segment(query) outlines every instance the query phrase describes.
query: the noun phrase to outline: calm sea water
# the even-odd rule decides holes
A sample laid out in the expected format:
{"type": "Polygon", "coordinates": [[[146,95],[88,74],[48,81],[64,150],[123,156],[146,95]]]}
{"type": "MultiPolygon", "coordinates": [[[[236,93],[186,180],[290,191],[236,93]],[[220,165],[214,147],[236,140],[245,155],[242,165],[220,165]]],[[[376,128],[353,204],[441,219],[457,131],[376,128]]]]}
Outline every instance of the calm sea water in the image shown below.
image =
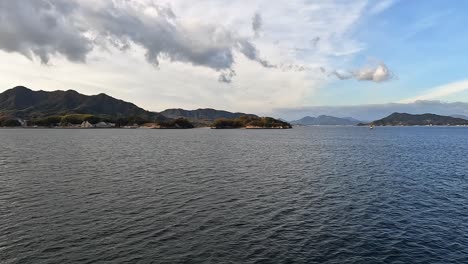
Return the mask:
{"type": "Polygon", "coordinates": [[[409,127],[368,129],[355,127],[312,127],[287,130],[45,130],[0,130],[0,263],[304,263],[468,263],[468,128],[409,127]]]}

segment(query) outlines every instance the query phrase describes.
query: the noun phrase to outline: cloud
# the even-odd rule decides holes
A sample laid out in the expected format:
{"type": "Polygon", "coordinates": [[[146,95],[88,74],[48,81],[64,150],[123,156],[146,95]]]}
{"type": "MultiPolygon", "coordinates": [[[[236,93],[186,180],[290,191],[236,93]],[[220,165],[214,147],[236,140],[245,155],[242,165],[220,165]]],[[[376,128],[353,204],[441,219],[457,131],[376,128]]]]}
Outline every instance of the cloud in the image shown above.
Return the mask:
{"type": "Polygon", "coordinates": [[[364,81],[368,81],[381,82],[390,80],[394,78],[394,76],[384,63],[380,63],[377,67],[373,68],[363,68],[353,72],[353,76],[358,80],[364,81]]]}
{"type": "Polygon", "coordinates": [[[396,0],[382,0],[370,8],[370,13],[374,15],[378,14],[384,11],[389,8],[397,2],[396,0]]]}
{"type": "Polygon", "coordinates": [[[400,101],[402,103],[409,103],[417,101],[426,100],[440,99],[443,97],[462,92],[468,90],[468,80],[461,80],[463,81],[459,81],[450,83],[430,89],[424,94],[419,96],[414,97],[405,99],[400,101]]]}
{"type": "Polygon", "coordinates": [[[320,40],[320,37],[316,36],[318,37],[313,38],[311,41],[311,45],[315,48],[316,48],[320,40]]]}
{"type": "Polygon", "coordinates": [[[257,0],[249,1],[209,0],[198,1],[186,0],[61,0],[0,0],[0,60],[9,62],[0,64],[1,72],[0,87],[11,87],[21,83],[37,89],[74,89],[87,94],[95,94],[103,91],[116,97],[133,102],[147,109],[157,111],[172,107],[192,108],[209,107],[268,114],[273,107],[288,107],[307,104],[328,81],[319,70],[320,65],[327,69],[353,69],[352,63],[357,53],[364,55],[366,46],[356,34],[368,15],[369,1],[363,0],[331,1],[327,0],[307,1],[300,0],[280,1],[257,0]],[[257,10],[262,19],[259,38],[253,37],[252,18],[257,10]],[[39,19],[50,11],[57,22],[57,27],[49,27],[39,19]],[[24,56],[40,61],[38,54],[57,67],[43,67],[38,63],[31,63],[24,56]],[[220,85],[219,81],[229,81],[230,69],[236,73],[229,85],[220,85]],[[44,39],[30,39],[34,35],[24,32],[46,32],[37,35],[48,37],[44,39]],[[47,2],[57,10],[37,7],[47,2]],[[80,48],[73,52],[65,48],[73,44],[80,48]],[[321,38],[315,48],[311,42],[316,37],[321,38]],[[8,50],[4,47],[7,41],[14,41],[8,50]],[[157,71],[151,66],[160,64],[157,71]],[[61,38],[66,35],[71,41],[61,38]],[[293,48],[306,48],[300,51],[293,48]]]}
{"type": "Polygon", "coordinates": [[[389,69],[384,63],[380,63],[376,66],[372,67],[364,67],[360,69],[349,71],[345,71],[333,70],[327,73],[326,70],[322,67],[319,69],[324,73],[326,73],[330,76],[332,75],[336,77],[341,80],[356,79],[354,80],[365,81],[382,82],[391,80],[397,77],[389,70],[389,69]]]}
{"type": "MultiPolygon", "coordinates": [[[[86,62],[88,55],[97,48],[106,49],[110,46],[123,50],[130,50],[134,44],[144,48],[147,61],[158,68],[162,59],[174,62],[181,62],[209,68],[221,73],[218,79],[222,82],[231,81],[233,76],[224,74],[233,70],[237,52],[267,68],[301,72],[312,68],[302,63],[280,61],[273,63],[262,56],[250,37],[241,35],[236,27],[229,27],[210,21],[187,19],[178,16],[169,4],[148,0],[120,0],[95,2],[90,0],[18,0],[0,2],[0,49],[9,52],[17,52],[31,59],[38,58],[44,64],[48,64],[52,56],[61,55],[73,62],[86,62]]],[[[262,15],[257,12],[252,17],[251,28],[257,38],[263,26],[262,15]]],[[[322,38],[318,36],[309,41],[315,48],[322,38]]],[[[350,23],[357,18],[354,14],[344,19],[350,23]]],[[[375,80],[379,81],[380,77],[376,71],[375,80]]],[[[325,4],[325,10],[333,7],[325,4]]],[[[358,4],[357,13],[362,5],[358,4]]],[[[339,73],[332,73],[339,77],[339,73]]],[[[334,32],[334,36],[340,35],[334,32]]]]}
{"type": "Polygon", "coordinates": [[[71,61],[80,62],[86,61],[86,55],[92,50],[92,42],[82,34],[86,31],[76,25],[73,20],[68,19],[69,15],[77,8],[77,4],[71,1],[16,0],[14,1],[0,1],[0,49],[9,52],[17,52],[31,59],[36,55],[46,65],[49,61],[51,55],[61,54],[71,61]]]}
{"type": "Polygon", "coordinates": [[[229,70],[222,72],[219,76],[218,81],[220,82],[227,83],[231,83],[234,76],[236,76],[236,72],[233,70],[229,70]]]}
{"type": "Polygon", "coordinates": [[[95,31],[99,37],[105,37],[112,40],[134,43],[143,47],[146,51],[146,60],[155,65],[159,65],[159,61],[163,57],[173,61],[178,61],[211,68],[217,71],[230,68],[234,62],[233,50],[240,46],[240,43],[249,43],[247,40],[226,29],[210,24],[185,24],[180,22],[169,7],[164,7],[154,4],[142,6],[133,1],[108,2],[105,7],[97,11],[84,9],[86,15],[81,23],[87,23],[88,28],[95,31]]]}
{"type": "MultiPolygon", "coordinates": [[[[352,73],[339,71],[337,70],[335,70],[331,72],[328,74],[336,76],[337,78],[341,80],[345,80],[353,78],[353,77],[352,73]]],[[[322,66],[321,71],[323,68],[322,66]]]]}
{"type": "Polygon", "coordinates": [[[259,37],[262,26],[262,18],[260,14],[259,13],[255,13],[252,19],[252,28],[255,37],[259,37]]]}
{"type": "MultiPolygon", "coordinates": [[[[126,0],[104,1],[97,4],[87,1],[41,0],[0,1],[0,49],[10,52],[18,52],[31,59],[35,56],[39,57],[42,63],[47,64],[51,56],[59,54],[64,56],[71,61],[86,61],[87,55],[96,47],[114,46],[124,50],[135,44],[145,48],[147,62],[159,67],[161,58],[210,68],[216,71],[231,70],[235,61],[234,52],[238,52],[266,67],[271,67],[270,63],[260,57],[257,49],[248,37],[240,36],[237,32],[215,24],[198,22],[186,23],[184,19],[179,19],[170,7],[160,5],[152,1],[148,1],[144,4],[136,0],[126,0]]],[[[252,28],[257,31],[261,28],[261,15],[255,14],[252,28]]]]}

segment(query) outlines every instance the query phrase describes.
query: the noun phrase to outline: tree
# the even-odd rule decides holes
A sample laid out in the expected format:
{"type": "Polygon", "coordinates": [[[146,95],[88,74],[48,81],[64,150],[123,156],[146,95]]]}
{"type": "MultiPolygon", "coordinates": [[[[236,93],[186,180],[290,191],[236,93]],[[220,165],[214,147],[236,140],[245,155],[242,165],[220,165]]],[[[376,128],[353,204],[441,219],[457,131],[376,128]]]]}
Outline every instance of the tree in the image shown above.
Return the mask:
{"type": "Polygon", "coordinates": [[[212,127],[219,129],[237,128],[246,127],[271,128],[291,128],[291,124],[269,117],[264,117],[246,116],[242,116],[236,119],[217,119],[212,125],[212,127]]]}
{"type": "Polygon", "coordinates": [[[62,117],[61,122],[62,125],[67,125],[71,124],[75,125],[80,124],[88,119],[93,118],[95,117],[93,115],[85,114],[69,114],[62,117]]]}
{"type": "Polygon", "coordinates": [[[14,119],[9,119],[2,122],[3,127],[4,126],[7,127],[17,127],[21,126],[21,124],[18,120],[14,119]]]}
{"type": "Polygon", "coordinates": [[[179,118],[175,120],[174,119],[173,123],[176,128],[194,128],[194,125],[187,119],[183,118],[179,118]]]}
{"type": "Polygon", "coordinates": [[[159,121],[157,124],[161,127],[159,128],[176,129],[187,129],[194,128],[194,126],[188,119],[182,118],[176,118],[178,119],[167,121],[159,121]]]}
{"type": "Polygon", "coordinates": [[[219,129],[238,128],[239,128],[243,127],[243,123],[241,120],[237,119],[228,119],[222,118],[214,121],[214,122],[212,125],[212,127],[219,129]]]}
{"type": "Polygon", "coordinates": [[[34,119],[32,123],[35,125],[40,126],[49,126],[47,127],[55,126],[60,124],[62,119],[62,116],[49,116],[47,117],[38,119],[34,119]]]}
{"type": "Polygon", "coordinates": [[[84,116],[83,121],[87,121],[92,124],[93,124],[93,125],[98,123],[102,121],[102,119],[98,117],[93,115],[90,115],[85,117],[84,116]]]}

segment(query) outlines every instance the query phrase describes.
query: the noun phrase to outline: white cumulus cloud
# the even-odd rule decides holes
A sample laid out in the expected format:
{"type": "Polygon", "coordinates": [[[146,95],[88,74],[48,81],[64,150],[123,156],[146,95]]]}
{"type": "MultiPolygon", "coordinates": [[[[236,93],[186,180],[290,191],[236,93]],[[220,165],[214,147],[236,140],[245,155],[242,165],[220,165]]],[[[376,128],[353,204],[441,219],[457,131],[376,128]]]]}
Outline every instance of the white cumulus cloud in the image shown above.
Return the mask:
{"type": "MultiPolygon", "coordinates": [[[[133,102],[150,110],[162,110],[167,107],[213,107],[239,111],[266,112],[276,107],[307,104],[304,98],[309,98],[328,81],[318,69],[353,68],[348,62],[357,54],[365,52],[366,45],[352,34],[369,13],[369,0],[331,1],[327,0],[307,1],[300,0],[280,1],[254,0],[250,1],[204,0],[197,1],[183,0],[6,0],[0,2],[0,60],[9,62],[0,65],[1,73],[0,86],[4,90],[21,83],[35,89],[53,90],[58,89],[73,89],[90,94],[103,92],[133,102]],[[30,59],[39,61],[52,67],[44,67],[30,59]],[[337,60],[343,60],[342,64],[336,65],[337,60]]],[[[384,81],[387,77],[385,69],[376,67],[372,73],[353,71],[353,78],[370,78],[374,81],[384,81]]]]}
{"type": "Polygon", "coordinates": [[[382,82],[391,80],[395,78],[395,76],[385,64],[382,62],[375,66],[369,66],[363,67],[359,69],[347,71],[335,70],[328,72],[322,67],[321,70],[324,73],[326,73],[331,76],[334,76],[341,80],[355,79],[361,81],[365,81],[382,82]]]}

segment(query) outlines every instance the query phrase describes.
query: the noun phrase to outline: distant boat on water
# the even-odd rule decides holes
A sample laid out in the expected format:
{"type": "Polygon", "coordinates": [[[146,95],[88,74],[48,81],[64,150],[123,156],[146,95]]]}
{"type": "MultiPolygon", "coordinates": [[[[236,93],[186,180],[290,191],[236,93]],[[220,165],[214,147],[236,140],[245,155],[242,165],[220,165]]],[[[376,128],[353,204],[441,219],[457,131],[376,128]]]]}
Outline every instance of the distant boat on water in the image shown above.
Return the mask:
{"type": "Polygon", "coordinates": [[[371,130],[375,128],[374,124],[370,124],[369,126],[369,130],[370,128],[371,130]]]}

